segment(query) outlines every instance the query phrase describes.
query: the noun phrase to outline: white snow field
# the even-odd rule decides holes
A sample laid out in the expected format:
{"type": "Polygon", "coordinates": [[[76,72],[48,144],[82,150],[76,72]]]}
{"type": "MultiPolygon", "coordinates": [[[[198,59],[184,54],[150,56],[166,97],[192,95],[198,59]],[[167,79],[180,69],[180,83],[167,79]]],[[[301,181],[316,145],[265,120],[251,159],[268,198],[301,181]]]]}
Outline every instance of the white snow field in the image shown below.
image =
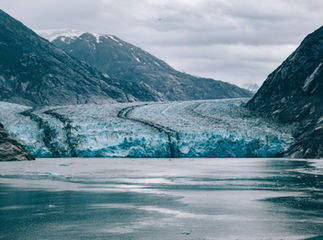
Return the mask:
{"type": "Polygon", "coordinates": [[[295,142],[292,136],[292,126],[282,126],[263,118],[254,116],[242,106],[248,99],[227,99],[225,100],[210,100],[156,103],[122,103],[97,105],[91,104],[72,106],[58,106],[33,109],[29,107],[4,102],[0,102],[0,120],[10,134],[16,138],[33,154],[37,157],[272,157],[280,154],[295,142]]]}

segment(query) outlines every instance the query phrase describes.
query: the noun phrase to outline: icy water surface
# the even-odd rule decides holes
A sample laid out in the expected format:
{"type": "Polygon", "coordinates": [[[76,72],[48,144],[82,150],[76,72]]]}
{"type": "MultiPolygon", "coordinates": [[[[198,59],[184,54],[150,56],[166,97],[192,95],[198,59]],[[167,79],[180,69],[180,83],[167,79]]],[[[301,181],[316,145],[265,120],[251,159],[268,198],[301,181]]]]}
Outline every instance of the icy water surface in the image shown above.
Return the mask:
{"type": "Polygon", "coordinates": [[[31,162],[0,162],[0,239],[91,239],[128,240],[132,239],[149,240],[186,240],[240,239],[323,239],[323,160],[252,159],[39,159],[31,162]]]}

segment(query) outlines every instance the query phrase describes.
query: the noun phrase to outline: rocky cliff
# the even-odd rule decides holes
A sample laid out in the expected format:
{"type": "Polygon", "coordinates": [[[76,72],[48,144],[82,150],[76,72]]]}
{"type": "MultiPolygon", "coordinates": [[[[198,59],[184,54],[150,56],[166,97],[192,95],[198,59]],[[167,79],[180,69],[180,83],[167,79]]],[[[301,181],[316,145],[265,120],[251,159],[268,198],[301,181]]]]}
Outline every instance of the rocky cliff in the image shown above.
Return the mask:
{"type": "Polygon", "coordinates": [[[247,103],[247,107],[252,110],[256,111],[265,116],[269,116],[287,124],[296,124],[295,135],[297,143],[288,150],[285,154],[292,157],[304,157],[308,158],[323,157],[323,25],[304,39],[300,45],[274,72],[270,74],[262,86],[252,99],[247,103]]]}
{"type": "Polygon", "coordinates": [[[7,133],[4,129],[2,124],[0,122],[0,161],[17,161],[30,160],[34,160],[34,157],[30,154],[29,154],[25,148],[7,133]]]}

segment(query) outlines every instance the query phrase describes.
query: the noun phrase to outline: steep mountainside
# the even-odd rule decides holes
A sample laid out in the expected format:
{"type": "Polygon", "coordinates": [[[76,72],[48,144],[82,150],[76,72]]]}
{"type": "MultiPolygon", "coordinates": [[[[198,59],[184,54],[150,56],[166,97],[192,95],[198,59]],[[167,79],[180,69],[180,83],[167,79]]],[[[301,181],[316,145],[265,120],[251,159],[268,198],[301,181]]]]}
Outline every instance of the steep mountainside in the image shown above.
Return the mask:
{"type": "Polygon", "coordinates": [[[112,35],[103,35],[97,34],[85,33],[79,36],[62,36],[51,41],[58,47],[75,57],[93,66],[108,76],[119,79],[120,88],[130,91],[134,84],[138,84],[138,90],[134,90],[132,93],[135,98],[144,101],[183,100],[211,99],[222,98],[251,97],[251,92],[231,84],[216,80],[196,77],[175,70],[163,61],[153,56],[147,52],[124,41],[112,35]],[[147,89],[152,93],[149,95],[142,94],[141,89],[147,89]]]}
{"type": "Polygon", "coordinates": [[[56,105],[108,101],[127,101],[127,95],[115,85],[113,80],[103,75],[96,70],[70,56],[46,40],[40,37],[21,23],[0,10],[0,100],[31,105],[56,105]]]}
{"type": "MultiPolygon", "coordinates": [[[[199,99],[235,97],[248,97],[250,93],[233,85],[208,79],[201,79],[177,72],[161,61],[133,46],[111,36],[96,36],[89,34],[82,34],[74,44],[79,49],[82,56],[88,56],[87,58],[79,57],[83,62],[73,57],[39,36],[21,23],[0,10],[0,100],[28,105],[58,105],[107,102],[122,102],[142,100],[147,101],[199,99]],[[86,62],[92,64],[95,68],[89,66],[86,62]],[[112,71],[103,71],[107,67],[112,71]]],[[[73,37],[64,39],[66,43],[72,41],[73,37]]],[[[69,49],[69,54],[74,55],[73,50],[69,49]]]]}
{"type": "Polygon", "coordinates": [[[0,161],[17,161],[30,160],[34,160],[34,157],[30,154],[29,154],[25,148],[14,139],[11,137],[9,135],[4,129],[2,124],[0,122],[0,161]]]}
{"type": "Polygon", "coordinates": [[[295,133],[298,142],[288,150],[287,154],[294,157],[323,157],[323,61],[323,26],[306,37],[298,48],[272,73],[268,77],[263,85],[252,99],[247,103],[247,107],[252,110],[255,110],[267,116],[271,116],[283,122],[290,123],[298,123],[298,127],[295,133]]]}

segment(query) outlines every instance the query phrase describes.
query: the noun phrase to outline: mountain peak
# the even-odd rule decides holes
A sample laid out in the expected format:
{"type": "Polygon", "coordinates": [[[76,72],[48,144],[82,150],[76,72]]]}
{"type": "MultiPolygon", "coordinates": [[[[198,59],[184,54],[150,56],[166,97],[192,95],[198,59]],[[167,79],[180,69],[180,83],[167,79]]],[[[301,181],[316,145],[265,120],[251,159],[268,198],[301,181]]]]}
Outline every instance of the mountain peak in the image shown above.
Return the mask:
{"type": "Polygon", "coordinates": [[[86,32],[84,32],[84,31],[72,29],[67,28],[63,28],[61,29],[51,29],[39,30],[35,30],[35,32],[44,38],[50,41],[52,41],[58,37],[78,37],[86,32]]]}
{"type": "Polygon", "coordinates": [[[123,89],[133,89],[134,83],[141,91],[134,91],[133,95],[137,99],[143,101],[164,101],[209,99],[243,97],[250,97],[252,94],[248,91],[231,84],[211,79],[197,77],[177,71],[163,61],[143,50],[112,35],[92,33],[84,33],[78,37],[59,37],[52,41],[53,44],[67,52],[76,58],[94,67],[103,73],[107,74],[113,78],[119,79],[119,86],[123,89]],[[142,92],[143,89],[152,93],[146,96],[142,92]]]}
{"type": "Polygon", "coordinates": [[[44,38],[50,41],[52,41],[56,39],[57,38],[63,39],[63,41],[66,39],[74,39],[82,36],[85,37],[90,35],[95,38],[97,43],[101,43],[100,38],[102,37],[106,39],[108,38],[114,41],[119,44],[120,44],[120,39],[117,37],[113,35],[100,33],[94,32],[90,32],[79,30],[66,28],[63,28],[59,29],[51,29],[35,30],[35,32],[44,38]]]}
{"type": "Polygon", "coordinates": [[[251,93],[234,85],[216,80],[196,77],[177,71],[161,60],[113,35],[83,32],[78,30],[65,29],[53,30],[42,30],[38,32],[49,39],[55,38],[51,43],[44,39],[15,19],[2,12],[0,24],[0,42],[5,43],[0,45],[0,62],[0,100],[30,105],[58,105],[126,101],[167,101],[250,97],[251,93]]]}
{"type": "MultiPolygon", "coordinates": [[[[85,32],[78,36],[70,36],[70,38],[74,39],[78,37],[81,38],[89,38],[87,37],[95,38],[95,42],[97,43],[101,43],[105,40],[111,40],[115,42],[117,44],[121,46],[123,46],[122,41],[117,37],[113,35],[108,34],[96,33],[85,32]]],[[[63,36],[58,37],[59,38],[63,36]]]]}
{"type": "Polygon", "coordinates": [[[0,43],[0,51],[2,54],[0,56],[0,100],[29,105],[60,105],[86,103],[93,103],[123,101],[127,101],[126,94],[114,84],[110,78],[106,78],[103,74],[86,64],[72,57],[65,52],[39,36],[20,22],[11,17],[3,12],[0,12],[0,43]]]}
{"type": "Polygon", "coordinates": [[[259,88],[258,84],[254,83],[247,83],[243,85],[243,87],[251,92],[256,93],[259,88]]]}

